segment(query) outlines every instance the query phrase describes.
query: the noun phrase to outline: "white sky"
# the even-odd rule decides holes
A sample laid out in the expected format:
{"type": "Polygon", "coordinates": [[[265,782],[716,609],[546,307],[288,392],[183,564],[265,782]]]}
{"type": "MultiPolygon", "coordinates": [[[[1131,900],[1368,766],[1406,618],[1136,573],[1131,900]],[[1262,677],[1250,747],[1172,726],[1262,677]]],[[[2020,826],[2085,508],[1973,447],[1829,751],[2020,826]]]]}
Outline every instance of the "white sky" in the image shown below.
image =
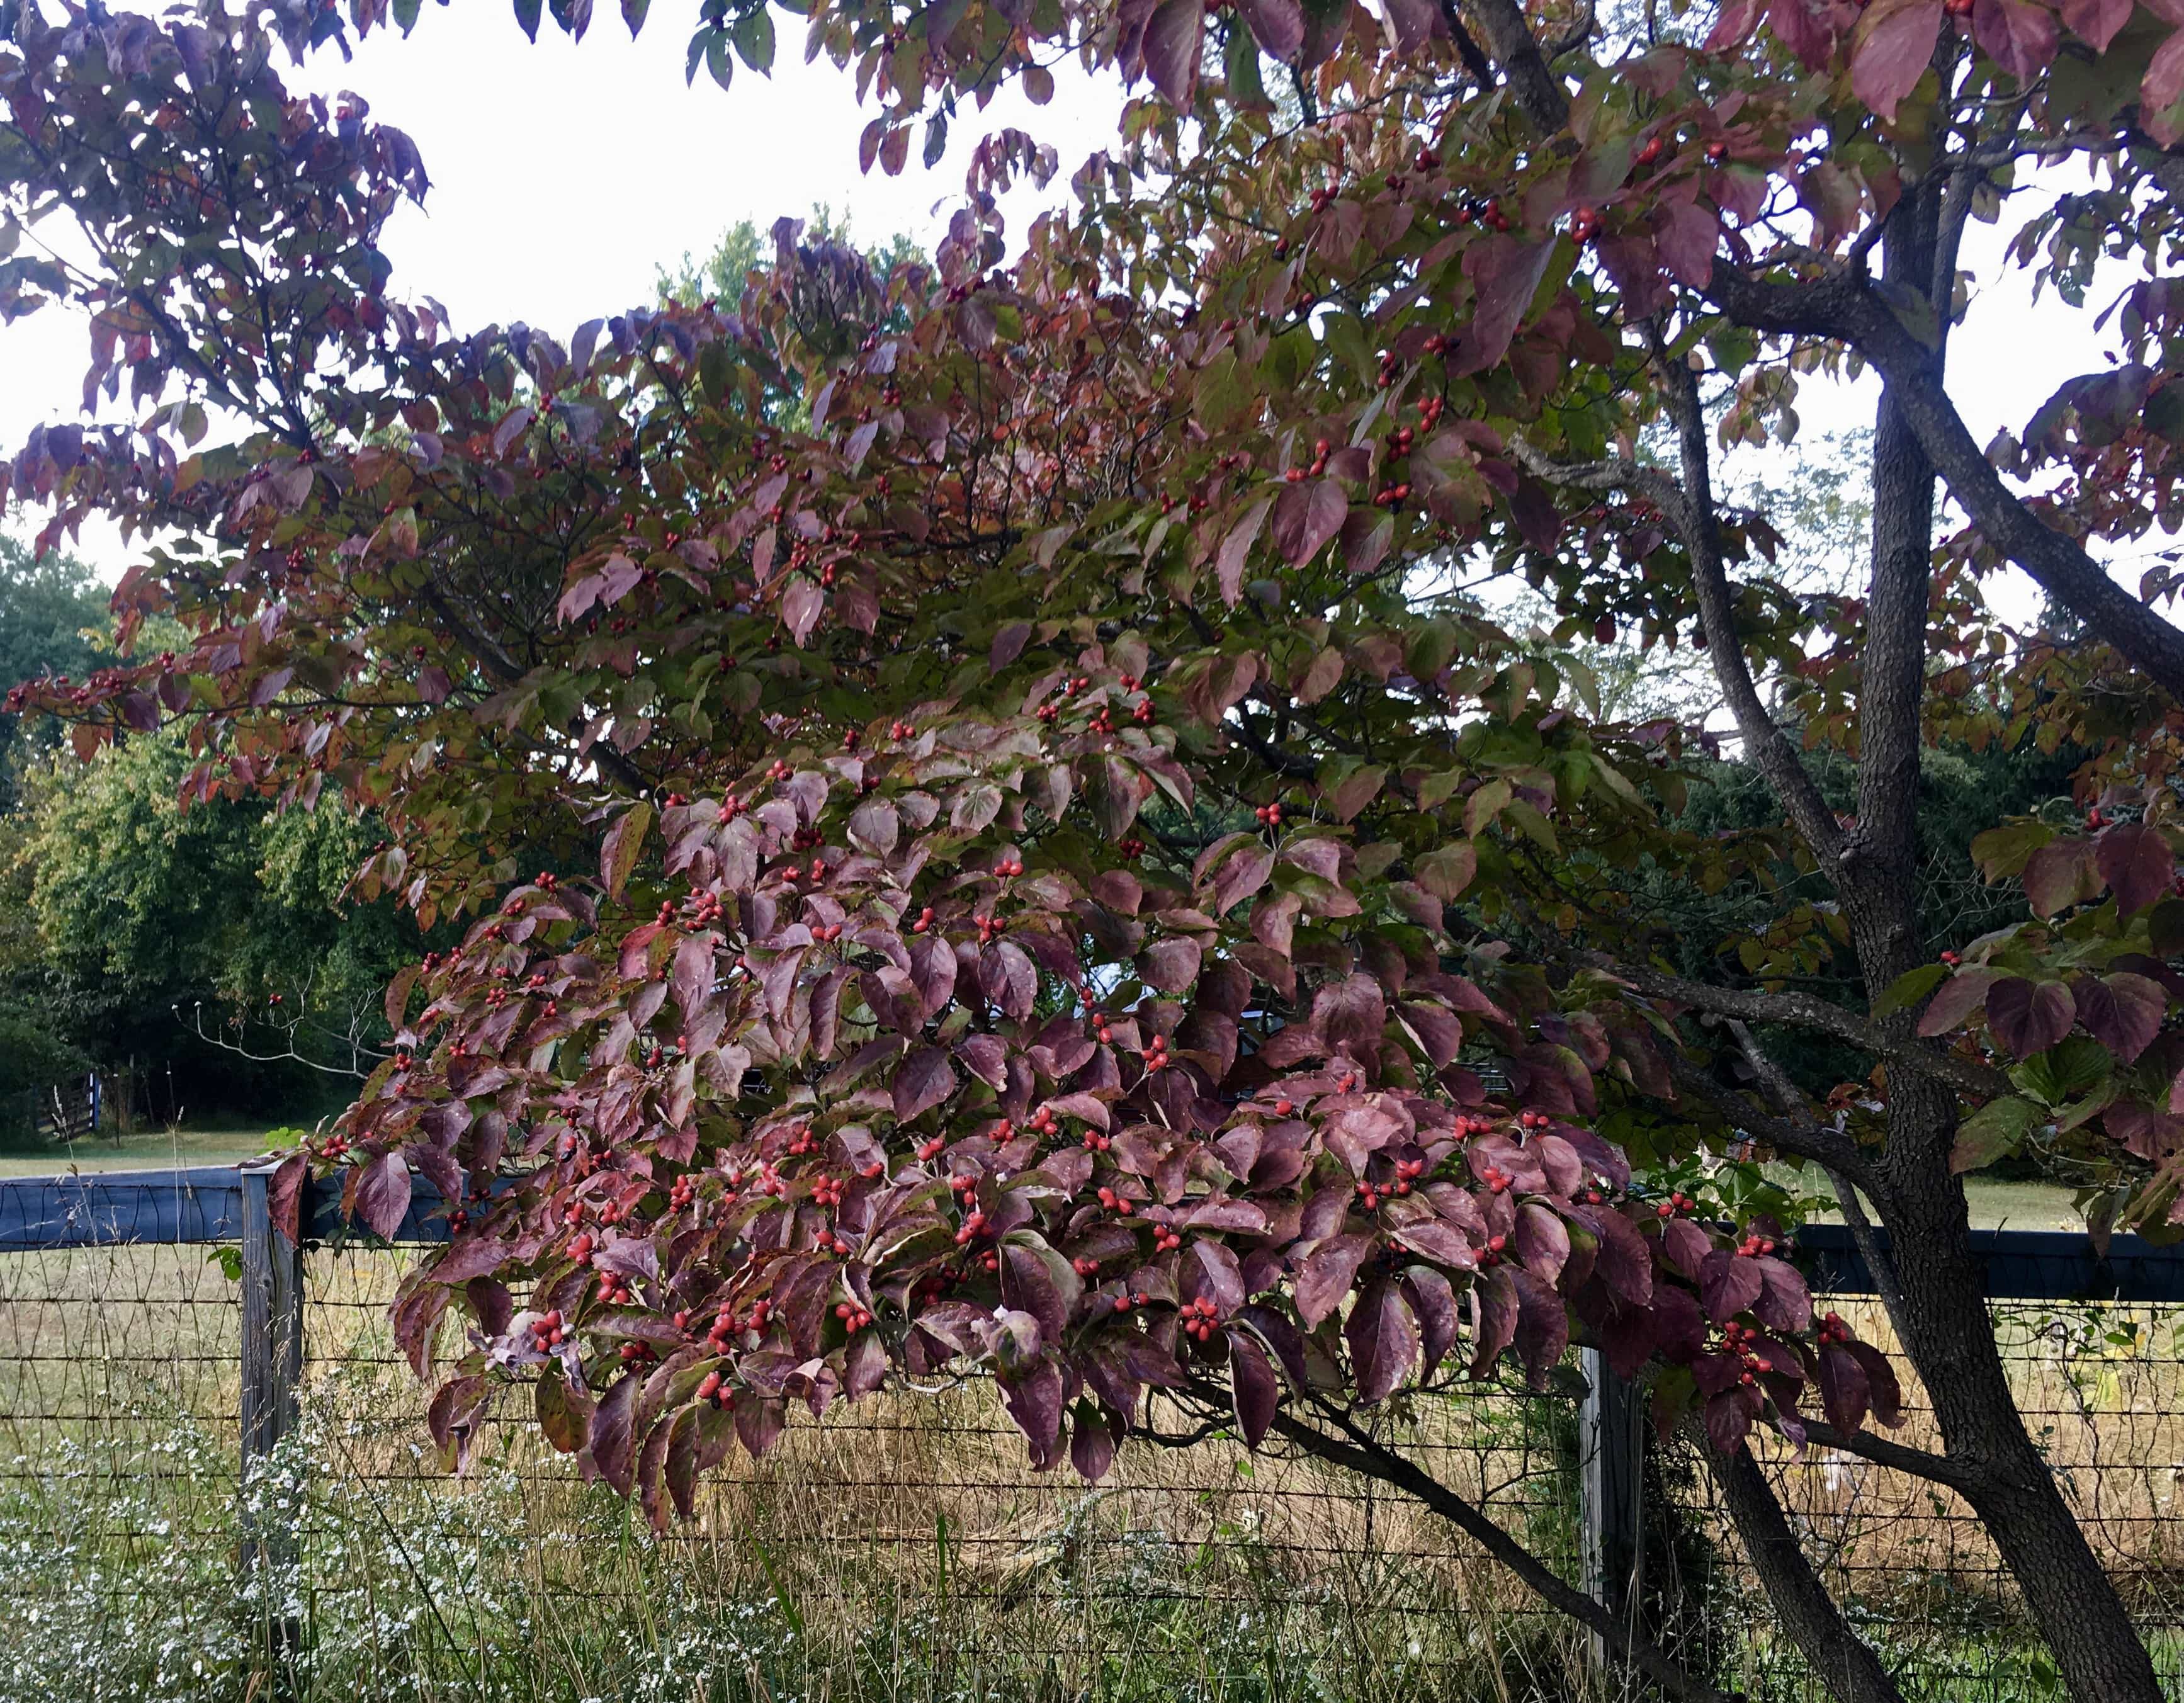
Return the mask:
{"type": "MultiPolygon", "coordinates": [[[[1056,145],[1062,169],[1044,198],[1021,188],[1009,207],[1011,239],[1020,238],[1042,201],[1061,198],[1075,165],[1114,136],[1115,95],[1079,77],[1041,109],[1011,92],[955,121],[945,159],[929,173],[913,164],[900,179],[857,172],[856,139],[872,109],[857,106],[850,79],[826,62],[804,65],[801,42],[785,31],[772,79],[739,71],[726,92],[701,70],[694,86],[683,84],[684,8],[658,7],[636,43],[605,6],[585,42],[572,44],[548,22],[535,47],[523,41],[505,3],[428,8],[412,40],[376,33],[348,66],[323,52],[300,72],[283,67],[292,84],[362,93],[377,117],[411,133],[435,181],[424,209],[398,213],[386,237],[397,291],[436,296],[463,329],[520,318],[564,338],[580,321],[651,299],[655,267],[709,251],[724,228],[746,216],[761,225],[827,202],[868,242],[905,231],[929,247],[961,193],[964,161],[980,135],[1012,124],[1056,145]]],[[[2049,299],[2032,309],[2024,274],[2002,271],[1994,227],[1975,226],[1966,258],[1990,281],[1952,344],[1952,389],[1981,442],[2002,425],[2019,427],[2062,380],[2099,364],[2086,316],[2049,299]]],[[[0,446],[18,447],[34,423],[76,419],[84,351],[79,327],[50,310],[0,330],[0,446]]],[[[1871,383],[1830,394],[1808,383],[1799,409],[1810,431],[1870,423],[1871,383]]],[[[86,534],[81,550],[109,580],[127,565],[119,538],[86,534]]],[[[36,523],[18,515],[11,530],[27,533],[36,523]]]]}

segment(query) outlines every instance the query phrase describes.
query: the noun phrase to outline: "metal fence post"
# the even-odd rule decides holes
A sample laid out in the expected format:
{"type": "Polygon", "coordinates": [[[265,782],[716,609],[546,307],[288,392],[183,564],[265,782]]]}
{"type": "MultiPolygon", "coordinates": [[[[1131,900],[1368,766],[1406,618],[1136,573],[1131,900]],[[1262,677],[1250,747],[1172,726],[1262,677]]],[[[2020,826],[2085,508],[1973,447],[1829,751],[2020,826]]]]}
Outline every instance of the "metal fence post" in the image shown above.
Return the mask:
{"type": "MultiPolygon", "coordinates": [[[[298,1558],[293,1518],[277,1516],[260,1522],[251,1511],[249,1479],[297,1424],[301,1370],[304,1272],[302,1249],[272,1224],[268,1194],[271,1166],[245,1167],[242,1172],[242,1255],[240,1426],[244,1501],[241,1515],[241,1565],[245,1573],[263,1570],[275,1578],[298,1558]]],[[[294,1618],[268,1611],[264,1621],[264,1654],[278,1686],[300,1643],[300,1628],[294,1618]]]]}
{"type": "MultiPolygon", "coordinates": [[[[1644,1552],[1642,1522],[1643,1407],[1639,1387],[1612,1372],[1598,1350],[1583,1350],[1583,1368],[1589,1389],[1579,1413],[1580,1560],[1582,1587],[1619,1622],[1631,1624],[1637,1611],[1644,1552]]],[[[1606,1642],[1596,1635],[1590,1640],[1594,1663],[1607,1663],[1606,1642]]]]}

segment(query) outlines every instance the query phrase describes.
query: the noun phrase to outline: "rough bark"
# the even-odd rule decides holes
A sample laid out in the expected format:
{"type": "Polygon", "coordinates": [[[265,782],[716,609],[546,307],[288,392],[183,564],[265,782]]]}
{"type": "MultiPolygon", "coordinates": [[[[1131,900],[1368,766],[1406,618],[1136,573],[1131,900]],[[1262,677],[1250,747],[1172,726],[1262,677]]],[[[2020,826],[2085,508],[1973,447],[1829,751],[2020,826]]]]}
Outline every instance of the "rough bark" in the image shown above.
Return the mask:
{"type": "Polygon", "coordinates": [[[1873,1650],[1857,1636],[1808,1561],[1759,1466],[1741,1444],[1731,1455],[1713,1457],[1714,1477],[1747,1556],[1781,1627],[1840,1703],[1903,1703],[1902,1694],[1873,1650]]]}

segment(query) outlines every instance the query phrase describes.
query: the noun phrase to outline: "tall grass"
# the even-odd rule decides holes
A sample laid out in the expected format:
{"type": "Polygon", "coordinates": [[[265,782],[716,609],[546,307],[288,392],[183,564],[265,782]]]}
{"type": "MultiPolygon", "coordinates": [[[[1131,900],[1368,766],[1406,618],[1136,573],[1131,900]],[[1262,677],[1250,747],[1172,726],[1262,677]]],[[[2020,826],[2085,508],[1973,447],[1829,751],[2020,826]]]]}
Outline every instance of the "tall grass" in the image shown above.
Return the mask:
{"type": "MultiPolygon", "coordinates": [[[[1294,1698],[1332,1703],[1614,1703],[1640,1695],[1591,1672],[1580,1639],[1404,1500],[1302,1461],[1247,1455],[1229,1440],[1127,1451],[1115,1479],[1096,1489],[1025,1470],[1020,1444],[982,1386],[897,1394],[798,1422],[766,1463],[734,1462],[705,1485],[696,1519],[655,1537],[635,1511],[544,1447],[513,1401],[488,1422],[468,1478],[450,1480],[423,1433],[421,1393],[387,1341],[383,1310],[397,1268],[387,1256],[314,1260],[302,1424],[237,1494],[232,1288],[195,1250],[139,1249],[0,1260],[0,1703],[148,1699],[627,1703],[1259,1703],[1294,1698]],[[239,1570],[245,1533],[289,1536],[292,1563],[239,1570]]],[[[1773,1462],[1808,1543],[1918,1695],[2042,1703],[2061,1691],[1963,1511],[1898,1480],[1817,1454],[1773,1462]]],[[[2174,1317],[2073,1311],[2004,1320],[2024,1397],[2103,1550],[2153,1625],[2180,1626],[2170,1498],[2180,1440],[2174,1317]]],[[[1566,1572],[1575,1568],[1568,1405],[1490,1392],[1388,1414],[1385,1433],[1489,1505],[1566,1572]]],[[[1703,1478],[1685,1476],[1658,1500],[1685,1510],[1675,1544],[1696,1610],[1685,1622],[1691,1656],[1757,1700],[1819,1695],[1770,1628],[1708,1514],[1703,1478]]],[[[2184,1671],[2184,1647],[2159,1631],[2164,1671],[2184,1671]]]]}

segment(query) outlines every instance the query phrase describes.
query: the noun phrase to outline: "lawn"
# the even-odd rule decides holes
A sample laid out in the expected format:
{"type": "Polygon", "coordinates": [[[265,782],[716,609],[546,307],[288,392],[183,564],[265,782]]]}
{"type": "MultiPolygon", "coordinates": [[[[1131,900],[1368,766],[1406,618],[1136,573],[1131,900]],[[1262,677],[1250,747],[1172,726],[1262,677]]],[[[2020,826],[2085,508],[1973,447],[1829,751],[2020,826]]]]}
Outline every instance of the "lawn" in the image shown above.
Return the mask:
{"type": "Polygon", "coordinates": [[[19,1149],[0,1153],[0,1177],[32,1177],[78,1172],[112,1172],[233,1164],[267,1150],[270,1125],[244,1127],[143,1131],[117,1138],[102,1134],[70,1144],[54,1143],[42,1150],[19,1149]]]}

